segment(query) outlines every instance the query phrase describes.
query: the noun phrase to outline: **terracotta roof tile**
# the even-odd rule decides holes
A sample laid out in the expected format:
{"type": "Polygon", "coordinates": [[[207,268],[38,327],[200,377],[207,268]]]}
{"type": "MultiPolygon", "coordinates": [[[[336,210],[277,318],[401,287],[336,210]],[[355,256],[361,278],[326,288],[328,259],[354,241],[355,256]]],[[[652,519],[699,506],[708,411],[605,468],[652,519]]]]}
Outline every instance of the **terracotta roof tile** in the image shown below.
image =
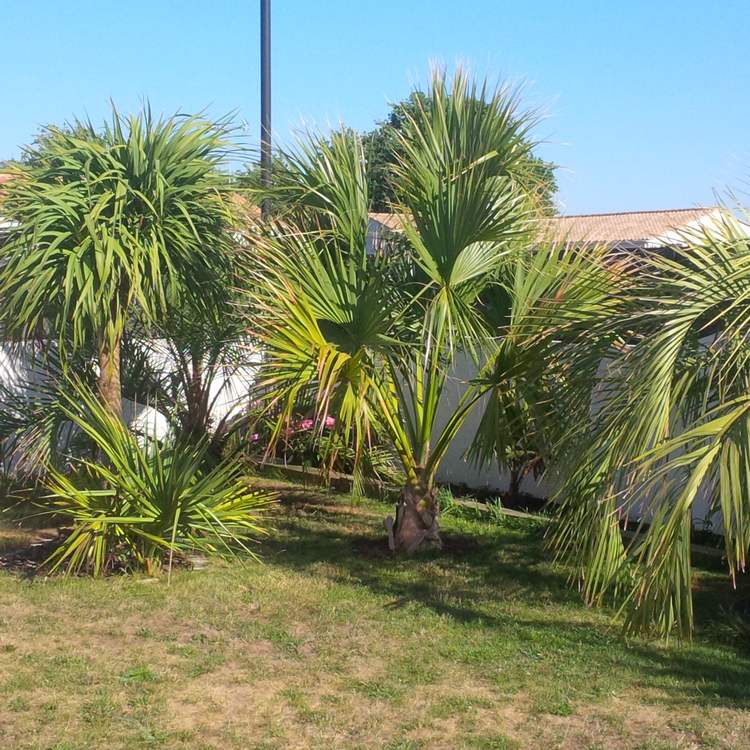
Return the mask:
{"type": "MultiPolygon", "coordinates": [[[[615,244],[641,244],[664,238],[674,240],[674,230],[687,230],[720,220],[723,210],[716,206],[681,209],[572,215],[555,217],[549,221],[552,234],[557,240],[579,243],[585,242],[615,244]]],[[[381,240],[390,232],[398,232],[402,229],[404,218],[402,214],[382,212],[369,213],[371,226],[369,230],[381,240]]],[[[247,220],[257,220],[261,210],[243,196],[234,193],[232,199],[239,214],[247,220]]],[[[0,172],[0,185],[13,179],[14,175],[0,172]]]]}
{"type": "MultiPolygon", "coordinates": [[[[674,231],[694,229],[706,224],[718,222],[722,215],[722,209],[718,207],[695,207],[697,208],[559,216],[550,219],[550,227],[553,237],[559,241],[565,240],[576,243],[637,244],[652,243],[661,239],[675,240],[674,231]]],[[[398,214],[382,213],[370,213],[370,220],[386,230],[397,231],[402,227],[403,216],[398,214]]]]}
{"type": "Polygon", "coordinates": [[[395,231],[401,230],[403,223],[403,219],[402,214],[382,212],[373,212],[369,214],[370,220],[375,222],[388,230],[395,231]]]}
{"type": "Polygon", "coordinates": [[[230,199],[239,215],[243,219],[247,221],[256,220],[260,218],[261,212],[260,208],[242,195],[237,193],[230,193],[230,199]]]}
{"type": "Polygon", "coordinates": [[[714,221],[720,217],[721,209],[717,207],[696,207],[698,208],[578,215],[560,216],[552,219],[553,233],[557,238],[575,242],[620,243],[641,243],[655,240],[676,230],[696,228],[707,221],[714,221]]]}

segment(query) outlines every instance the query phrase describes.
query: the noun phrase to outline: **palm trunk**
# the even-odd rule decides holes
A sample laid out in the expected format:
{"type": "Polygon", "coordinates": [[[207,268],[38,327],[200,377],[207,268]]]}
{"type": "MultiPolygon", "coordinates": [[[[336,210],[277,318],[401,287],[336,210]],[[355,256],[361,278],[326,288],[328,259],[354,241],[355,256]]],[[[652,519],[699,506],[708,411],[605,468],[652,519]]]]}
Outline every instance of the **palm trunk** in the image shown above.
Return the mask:
{"type": "Polygon", "coordinates": [[[423,548],[441,546],[438,522],[438,509],[435,489],[431,481],[423,476],[418,476],[417,479],[405,485],[401,491],[397,506],[395,528],[393,528],[390,543],[395,552],[409,555],[423,548]]]}
{"type": "Polygon", "coordinates": [[[207,395],[204,391],[203,376],[203,358],[201,353],[193,352],[191,358],[190,378],[187,387],[187,418],[186,433],[195,440],[203,438],[207,432],[207,395]]]}
{"type": "Polygon", "coordinates": [[[120,341],[118,337],[112,347],[105,341],[101,346],[99,354],[99,366],[98,391],[102,402],[111,413],[119,419],[123,418],[120,361],[120,341]]]}

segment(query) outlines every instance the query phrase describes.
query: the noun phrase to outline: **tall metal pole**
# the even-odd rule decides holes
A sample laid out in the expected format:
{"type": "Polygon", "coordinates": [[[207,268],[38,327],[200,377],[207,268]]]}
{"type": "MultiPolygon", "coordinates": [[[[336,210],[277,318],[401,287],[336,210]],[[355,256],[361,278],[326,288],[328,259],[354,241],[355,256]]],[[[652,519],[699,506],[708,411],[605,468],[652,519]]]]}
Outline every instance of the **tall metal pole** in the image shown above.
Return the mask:
{"type": "MultiPolygon", "coordinates": [[[[270,0],[260,0],[261,50],[261,183],[264,188],[269,188],[271,184],[271,150],[272,146],[271,133],[271,15],[270,0]]],[[[262,216],[267,217],[270,210],[270,200],[264,199],[262,206],[262,216]]]]}

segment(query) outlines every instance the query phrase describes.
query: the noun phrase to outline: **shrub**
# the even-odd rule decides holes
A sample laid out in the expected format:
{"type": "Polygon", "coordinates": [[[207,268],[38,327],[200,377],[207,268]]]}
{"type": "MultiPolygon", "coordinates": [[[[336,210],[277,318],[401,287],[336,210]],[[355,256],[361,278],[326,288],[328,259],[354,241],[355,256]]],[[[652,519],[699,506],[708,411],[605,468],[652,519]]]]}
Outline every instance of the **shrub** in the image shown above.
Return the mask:
{"type": "Polygon", "coordinates": [[[255,457],[267,460],[282,461],[287,464],[322,468],[327,475],[334,471],[355,475],[355,481],[374,480],[393,485],[403,484],[404,477],[393,448],[378,435],[372,434],[369,441],[360,447],[360,454],[357,460],[353,443],[344,439],[334,418],[329,416],[317,426],[312,418],[300,415],[290,418],[288,426],[276,436],[274,432],[275,419],[264,413],[258,416],[251,414],[249,420],[253,425],[254,433],[245,436],[245,450],[248,457],[255,457]]]}
{"type": "Polygon", "coordinates": [[[504,510],[500,498],[496,498],[486,503],[488,518],[493,524],[501,525],[506,520],[506,516],[504,514],[504,510]]]}
{"type": "Polygon", "coordinates": [[[268,532],[261,518],[272,502],[272,495],[252,491],[244,480],[237,464],[227,461],[207,470],[208,440],[192,444],[182,441],[161,443],[151,440],[143,446],[118,418],[109,411],[85,388],[76,386],[63,407],[68,417],[97,447],[97,460],[77,460],[72,476],[52,468],[47,483],[53,512],[70,520],[74,529],[45,563],[53,570],[62,568],[70,574],[88,571],[100,576],[121,560],[127,568],[155,572],[167,558],[170,570],[173,557],[192,551],[208,553],[231,553],[240,549],[254,556],[247,544],[268,532]]]}

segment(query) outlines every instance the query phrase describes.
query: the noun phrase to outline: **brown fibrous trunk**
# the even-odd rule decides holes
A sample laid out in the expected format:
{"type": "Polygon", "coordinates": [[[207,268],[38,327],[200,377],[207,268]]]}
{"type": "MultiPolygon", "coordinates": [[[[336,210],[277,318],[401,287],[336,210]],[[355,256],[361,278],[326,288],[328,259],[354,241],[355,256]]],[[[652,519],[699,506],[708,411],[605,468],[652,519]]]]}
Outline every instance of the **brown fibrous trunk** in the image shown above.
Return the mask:
{"type": "Polygon", "coordinates": [[[438,506],[434,486],[423,480],[416,480],[405,485],[401,491],[396,509],[396,520],[386,519],[385,525],[389,535],[389,545],[394,552],[409,555],[421,549],[441,546],[438,519],[438,506]]]}
{"type": "Polygon", "coordinates": [[[513,467],[510,472],[509,497],[512,499],[519,497],[521,484],[523,477],[521,471],[517,468],[513,467]]]}
{"type": "Polygon", "coordinates": [[[120,363],[120,343],[118,339],[111,348],[107,342],[101,345],[99,356],[99,366],[98,389],[99,395],[104,406],[115,416],[119,419],[123,419],[120,363]]]}
{"type": "Polygon", "coordinates": [[[204,390],[203,375],[203,360],[201,354],[194,352],[191,356],[190,378],[187,387],[187,413],[184,427],[187,434],[192,438],[197,440],[204,437],[208,430],[207,405],[207,394],[204,390]]]}

